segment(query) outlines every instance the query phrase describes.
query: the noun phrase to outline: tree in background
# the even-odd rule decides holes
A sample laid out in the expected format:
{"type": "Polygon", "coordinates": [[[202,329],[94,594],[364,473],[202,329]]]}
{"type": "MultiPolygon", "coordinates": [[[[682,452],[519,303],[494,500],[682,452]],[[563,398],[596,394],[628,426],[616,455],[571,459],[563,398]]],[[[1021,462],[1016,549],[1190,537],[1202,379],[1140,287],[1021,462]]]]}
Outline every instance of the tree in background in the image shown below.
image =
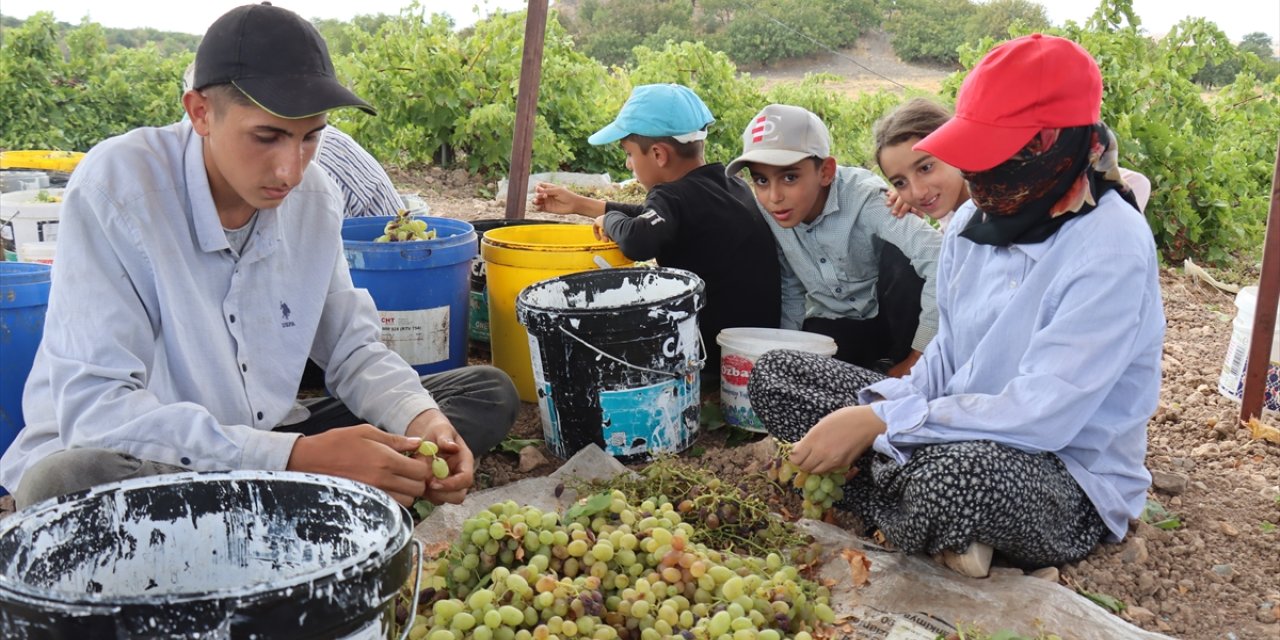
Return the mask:
{"type": "Polygon", "coordinates": [[[955,64],[959,59],[958,48],[971,40],[967,29],[977,12],[975,5],[969,0],[893,0],[888,3],[885,26],[892,34],[892,45],[896,54],[903,60],[928,62],[944,64],[955,64]]]}
{"type": "Polygon", "coordinates": [[[991,0],[976,4],[974,12],[967,25],[967,37],[971,40],[978,40],[984,37],[1003,39],[1009,37],[1011,29],[1016,28],[1024,32],[1042,31],[1052,27],[1044,6],[1031,0],[991,0]]]}
{"type": "Polygon", "coordinates": [[[181,73],[192,58],[191,53],[163,54],[152,42],[141,48],[113,48],[108,45],[107,32],[100,25],[87,21],[65,32],[64,38],[49,12],[39,12],[15,28],[7,28],[0,49],[0,105],[0,148],[23,149],[85,150],[104,139],[140,126],[168,124],[181,118],[181,73]]]}
{"type": "Polygon", "coordinates": [[[574,34],[579,50],[606,65],[621,65],[635,61],[631,52],[635,47],[646,44],[659,46],[668,39],[676,41],[693,40],[693,4],[692,0],[584,0],[571,19],[563,13],[562,22],[567,31],[574,34]]]}

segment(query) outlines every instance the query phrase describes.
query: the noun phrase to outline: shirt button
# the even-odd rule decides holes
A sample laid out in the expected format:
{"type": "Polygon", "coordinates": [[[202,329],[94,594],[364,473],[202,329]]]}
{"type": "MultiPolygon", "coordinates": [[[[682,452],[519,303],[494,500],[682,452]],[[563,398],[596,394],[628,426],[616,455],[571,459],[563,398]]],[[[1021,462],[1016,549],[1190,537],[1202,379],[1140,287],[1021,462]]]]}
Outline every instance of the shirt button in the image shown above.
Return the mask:
{"type": "Polygon", "coordinates": [[[824,264],[828,261],[824,258],[820,258],[820,263],[824,264]]]}
{"type": "Polygon", "coordinates": [[[1017,284],[1017,282],[1013,280],[1011,280],[1009,284],[1009,288],[1012,289],[1016,288],[1017,284]]]}
{"type": "Polygon", "coordinates": [[[181,464],[185,465],[189,465],[191,464],[191,460],[187,457],[182,457],[180,460],[181,464]]]}
{"type": "Polygon", "coordinates": [[[837,287],[836,290],[835,288],[836,293],[842,293],[842,288],[837,287]]]}
{"type": "Polygon", "coordinates": [[[256,416],[258,420],[262,420],[264,417],[264,413],[260,411],[258,412],[257,412],[256,416]]]}
{"type": "Polygon", "coordinates": [[[242,368],[242,372],[247,372],[247,364],[242,363],[241,368],[242,368]]]}
{"type": "Polygon", "coordinates": [[[236,318],[234,314],[231,314],[229,317],[229,321],[232,323],[234,323],[236,322],[236,318]]]}

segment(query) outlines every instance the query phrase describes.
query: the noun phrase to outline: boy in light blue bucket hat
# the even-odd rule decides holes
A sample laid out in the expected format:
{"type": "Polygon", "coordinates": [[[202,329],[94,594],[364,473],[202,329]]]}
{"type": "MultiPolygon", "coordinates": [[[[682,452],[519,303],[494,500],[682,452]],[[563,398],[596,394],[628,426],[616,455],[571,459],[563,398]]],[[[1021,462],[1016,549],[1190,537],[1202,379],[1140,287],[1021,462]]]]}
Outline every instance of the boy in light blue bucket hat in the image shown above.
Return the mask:
{"type": "Polygon", "coordinates": [[[615,241],[628,258],[639,261],[655,259],[660,266],[690,270],[705,281],[707,302],[698,319],[710,369],[701,377],[705,386],[718,384],[720,360],[716,337],[720,330],[731,327],[779,327],[781,306],[780,279],[776,245],[767,223],[756,211],[753,193],[741,178],[726,175],[722,163],[707,163],[703,155],[708,126],[716,121],[708,108],[690,88],[677,84],[651,84],[636,87],[613,121],[587,139],[594,146],[618,142],[627,155],[626,165],[649,192],[643,205],[626,204],[581,196],[555,184],[540,183],[532,200],[537,210],[559,214],[578,214],[593,218],[597,237],[615,241]]]}

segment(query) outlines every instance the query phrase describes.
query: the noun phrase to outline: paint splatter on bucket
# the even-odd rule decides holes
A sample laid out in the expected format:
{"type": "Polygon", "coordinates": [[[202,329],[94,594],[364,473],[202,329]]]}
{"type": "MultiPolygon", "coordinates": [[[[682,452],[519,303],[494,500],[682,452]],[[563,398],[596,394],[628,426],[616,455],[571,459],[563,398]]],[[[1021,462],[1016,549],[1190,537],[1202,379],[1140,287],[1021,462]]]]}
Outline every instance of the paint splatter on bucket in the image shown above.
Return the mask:
{"type": "Polygon", "coordinates": [[[387,637],[388,606],[410,573],[412,556],[410,515],[382,491],[351,480],[291,472],[240,471],[236,472],[169,474],[116,483],[34,505],[0,523],[0,634],[5,638],[73,637],[78,639],[136,637],[234,638],[300,638],[387,637]]]}
{"type": "Polygon", "coordinates": [[[690,271],[662,268],[625,268],[576,273],[538,282],[524,289],[517,298],[517,316],[528,332],[538,402],[549,450],[565,459],[592,442],[623,460],[644,460],[656,453],[678,452],[687,448],[697,434],[699,411],[699,373],[704,359],[697,326],[697,313],[704,304],[704,282],[690,271]]]}

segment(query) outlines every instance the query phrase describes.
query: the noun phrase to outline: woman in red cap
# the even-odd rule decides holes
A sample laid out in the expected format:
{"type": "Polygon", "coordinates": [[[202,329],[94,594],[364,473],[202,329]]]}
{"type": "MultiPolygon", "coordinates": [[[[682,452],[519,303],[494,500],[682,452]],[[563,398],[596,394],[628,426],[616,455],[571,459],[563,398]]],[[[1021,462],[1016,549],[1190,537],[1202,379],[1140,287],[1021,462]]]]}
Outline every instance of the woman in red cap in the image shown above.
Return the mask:
{"type": "Polygon", "coordinates": [[[1091,55],[1069,40],[1036,34],[1006,42],[989,52],[962,83],[954,117],[914,146],[963,172],[972,199],[956,212],[943,246],[938,269],[939,333],[907,377],[860,385],[869,373],[843,363],[788,351],[774,351],[759,360],[748,387],[753,408],[776,438],[796,442],[792,459],[803,470],[820,473],[854,466],[841,503],[905,551],[937,554],[956,571],[975,577],[987,575],[993,548],[1014,566],[1030,569],[1080,560],[1104,539],[1119,541],[1144,504],[1150,476],[1144,465],[1147,421],[1157,405],[1164,323],[1152,233],[1117,171],[1115,139],[1100,121],[1101,75],[1091,55]]]}

